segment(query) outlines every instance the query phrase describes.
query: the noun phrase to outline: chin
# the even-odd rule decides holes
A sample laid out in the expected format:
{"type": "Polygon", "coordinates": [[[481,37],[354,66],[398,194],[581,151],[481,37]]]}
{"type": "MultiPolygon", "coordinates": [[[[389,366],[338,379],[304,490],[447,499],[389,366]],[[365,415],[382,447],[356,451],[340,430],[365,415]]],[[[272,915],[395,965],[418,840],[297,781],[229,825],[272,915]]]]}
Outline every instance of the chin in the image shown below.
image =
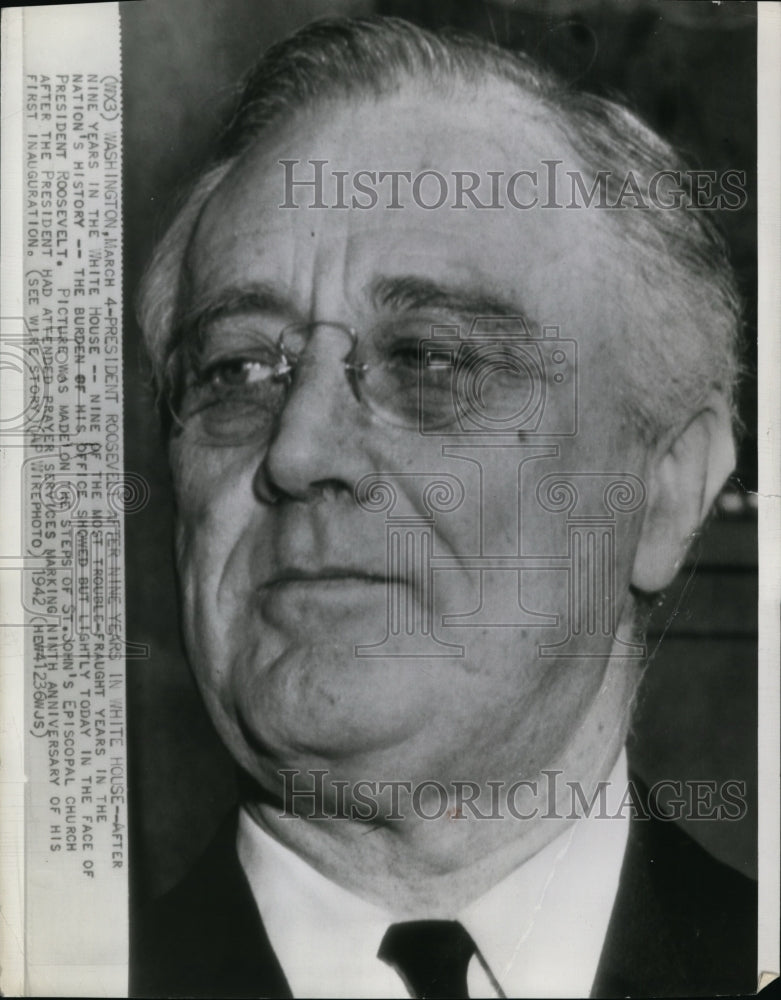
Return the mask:
{"type": "MultiPolygon", "coordinates": [[[[264,760],[264,768],[328,766],[329,762],[368,760],[379,750],[402,743],[427,723],[426,700],[418,696],[396,660],[355,659],[351,646],[302,644],[271,654],[266,649],[255,649],[252,656],[245,653],[233,660],[229,682],[219,696],[221,720],[233,719],[232,730],[238,731],[252,758],[264,760]]],[[[234,750],[234,739],[228,740],[230,750],[234,750]]]]}

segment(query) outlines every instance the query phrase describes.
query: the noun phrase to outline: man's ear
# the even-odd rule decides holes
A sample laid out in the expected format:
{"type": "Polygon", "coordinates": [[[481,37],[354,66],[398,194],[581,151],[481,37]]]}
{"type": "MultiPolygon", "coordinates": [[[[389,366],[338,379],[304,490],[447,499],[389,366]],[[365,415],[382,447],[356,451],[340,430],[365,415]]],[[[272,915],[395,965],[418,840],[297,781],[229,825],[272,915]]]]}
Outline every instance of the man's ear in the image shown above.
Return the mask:
{"type": "Polygon", "coordinates": [[[662,590],[671,583],[684,558],[693,534],[705,519],[716,496],[734,467],[735,451],[729,411],[725,400],[715,396],[680,430],[664,439],[651,454],[646,472],[647,504],[633,569],[632,585],[644,593],[655,593],[662,590]]]}

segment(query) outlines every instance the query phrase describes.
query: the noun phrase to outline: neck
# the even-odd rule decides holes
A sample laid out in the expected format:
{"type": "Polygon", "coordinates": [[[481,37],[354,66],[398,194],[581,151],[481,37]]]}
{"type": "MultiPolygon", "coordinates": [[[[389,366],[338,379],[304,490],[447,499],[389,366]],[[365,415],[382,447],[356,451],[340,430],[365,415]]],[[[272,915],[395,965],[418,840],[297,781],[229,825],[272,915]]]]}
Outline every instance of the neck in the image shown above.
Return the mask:
{"type": "MultiPolygon", "coordinates": [[[[282,815],[279,805],[251,795],[244,798],[244,807],[259,826],[337,884],[402,919],[449,919],[552,841],[573,823],[571,783],[576,782],[589,802],[596,784],[608,778],[625,743],[631,705],[640,674],[636,664],[611,657],[606,667],[603,685],[589,706],[579,730],[563,742],[559,753],[518,786],[519,770],[510,768],[505,782],[490,782],[497,787],[462,790],[461,800],[451,800],[443,811],[440,797],[418,796],[417,805],[406,789],[400,792],[390,820],[387,808],[371,819],[352,818],[349,804],[337,820],[333,805],[322,805],[321,819],[282,815]]],[[[366,816],[366,804],[357,816],[366,816]]],[[[311,817],[312,799],[306,807],[311,817]]]]}

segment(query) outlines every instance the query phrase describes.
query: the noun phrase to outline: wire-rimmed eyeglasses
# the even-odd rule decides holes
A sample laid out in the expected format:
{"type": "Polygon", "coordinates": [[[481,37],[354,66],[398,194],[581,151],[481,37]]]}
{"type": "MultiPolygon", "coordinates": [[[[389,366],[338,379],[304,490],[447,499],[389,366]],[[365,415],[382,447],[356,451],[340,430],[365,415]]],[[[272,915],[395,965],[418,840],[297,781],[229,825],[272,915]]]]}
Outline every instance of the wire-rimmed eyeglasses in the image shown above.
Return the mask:
{"type": "Polygon", "coordinates": [[[271,435],[295,382],[306,351],[315,334],[338,333],[350,343],[341,360],[353,397],[382,423],[425,433],[458,426],[477,413],[485,430],[521,430],[544,402],[546,374],[524,324],[513,336],[505,318],[500,336],[473,340],[461,338],[459,326],[425,318],[403,316],[384,321],[360,336],[354,328],[340,322],[320,321],[287,325],[275,336],[253,330],[234,337],[222,333],[210,342],[181,343],[175,362],[175,376],[166,397],[177,429],[207,444],[237,444],[271,435]]]}

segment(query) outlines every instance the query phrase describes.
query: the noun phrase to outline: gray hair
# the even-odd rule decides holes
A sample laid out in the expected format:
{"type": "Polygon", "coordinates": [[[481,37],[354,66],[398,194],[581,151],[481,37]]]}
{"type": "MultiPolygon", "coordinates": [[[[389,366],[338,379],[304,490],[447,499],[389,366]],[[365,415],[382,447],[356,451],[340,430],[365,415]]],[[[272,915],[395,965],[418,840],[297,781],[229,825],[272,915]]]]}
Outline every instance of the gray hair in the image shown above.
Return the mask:
{"type": "MultiPolygon", "coordinates": [[[[551,112],[552,127],[557,127],[588,170],[607,171],[607,199],[614,203],[622,180],[631,172],[644,191],[653,176],[664,170],[681,170],[684,190],[687,182],[686,166],[674,149],[627,109],[607,99],[575,91],[554,74],[537,66],[529,57],[474,37],[450,32],[433,33],[396,18],[327,19],[312,23],[266,52],[247,76],[241,97],[211,165],[193,187],[155,253],[140,289],[139,318],[159,388],[164,384],[173,341],[187,249],[204,204],[232,167],[269,127],[291,119],[300,110],[328,100],[382,98],[411,80],[427,84],[439,94],[455,94],[457,88],[476,88],[492,78],[508,82],[551,112]]],[[[616,352],[616,374],[623,409],[644,440],[650,441],[682,422],[715,393],[725,399],[732,410],[739,369],[740,301],[724,244],[713,224],[698,210],[629,207],[608,215],[619,217],[618,247],[625,270],[625,329],[613,331],[617,341],[625,341],[616,352]]]]}

